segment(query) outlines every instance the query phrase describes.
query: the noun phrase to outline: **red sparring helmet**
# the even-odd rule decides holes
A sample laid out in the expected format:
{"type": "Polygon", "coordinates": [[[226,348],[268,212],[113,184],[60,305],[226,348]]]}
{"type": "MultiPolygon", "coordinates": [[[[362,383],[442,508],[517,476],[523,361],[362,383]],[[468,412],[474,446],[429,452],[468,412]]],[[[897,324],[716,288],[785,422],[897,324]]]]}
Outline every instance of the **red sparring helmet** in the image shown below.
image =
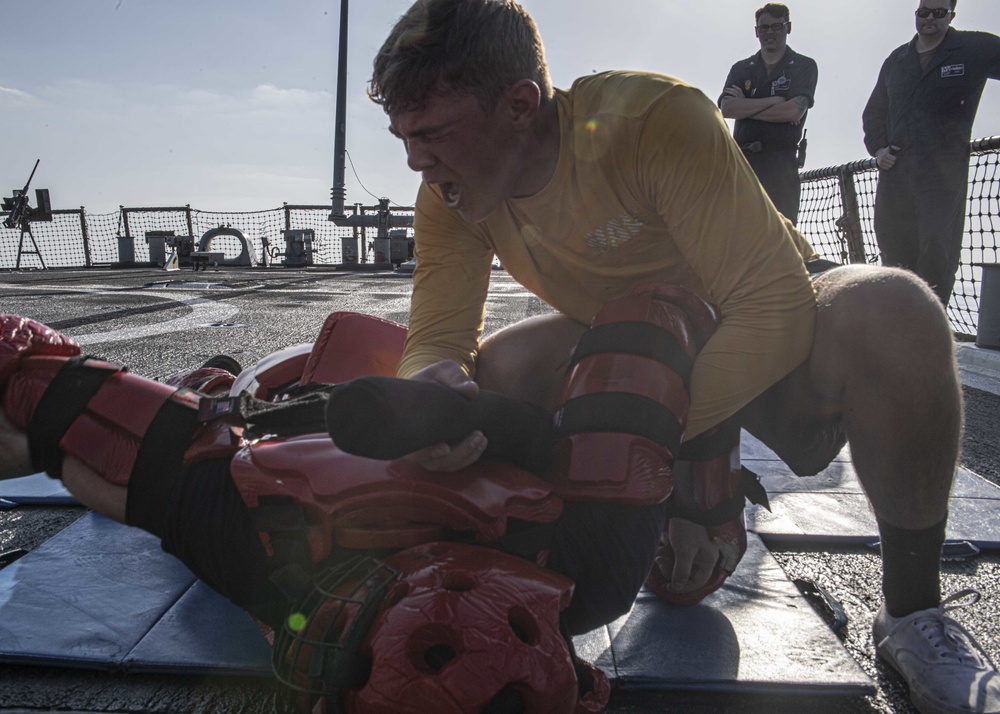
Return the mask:
{"type": "MultiPolygon", "coordinates": [[[[378,560],[359,556],[316,574],[311,590],[304,583],[296,584],[294,576],[284,583],[286,590],[307,592],[298,605],[291,610],[282,626],[275,630],[272,651],[272,667],[277,678],[300,695],[297,700],[301,709],[308,710],[314,701],[324,698],[337,699],[341,691],[364,682],[368,675],[367,662],[358,659],[358,650],[383,599],[386,591],[396,578],[396,572],[378,560]]],[[[343,711],[338,704],[330,708],[330,712],[343,711]]],[[[293,575],[298,571],[286,569],[293,575]]]]}
{"type": "Polygon", "coordinates": [[[306,679],[323,686],[327,712],[458,714],[468,712],[597,712],[607,703],[610,687],[602,672],[575,659],[559,629],[559,612],[569,604],[573,588],[572,580],[522,559],[489,548],[440,541],[408,549],[387,558],[383,565],[396,573],[395,579],[385,580],[383,571],[368,567],[360,574],[368,579],[358,587],[336,587],[340,594],[327,598],[317,617],[301,628],[309,635],[307,643],[289,649],[287,634],[275,641],[275,663],[285,662],[284,680],[299,689],[306,679]],[[374,593],[384,593],[372,620],[368,615],[374,593]],[[350,642],[361,628],[368,630],[357,649],[350,642]],[[312,671],[306,678],[303,667],[312,671]]]}

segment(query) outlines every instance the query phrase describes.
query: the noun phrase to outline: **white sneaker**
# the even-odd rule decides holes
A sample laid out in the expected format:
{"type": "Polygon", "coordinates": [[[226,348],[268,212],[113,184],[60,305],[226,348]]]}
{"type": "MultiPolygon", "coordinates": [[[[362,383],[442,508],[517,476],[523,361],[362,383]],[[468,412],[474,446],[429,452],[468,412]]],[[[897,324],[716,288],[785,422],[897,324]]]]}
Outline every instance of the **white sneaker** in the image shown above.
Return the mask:
{"type": "Polygon", "coordinates": [[[946,598],[939,607],[916,612],[902,618],[894,618],[886,614],[884,604],[875,617],[873,631],[877,652],[903,676],[909,686],[912,702],[922,714],[1000,714],[1000,675],[973,637],[957,622],[948,615],[948,611],[974,604],[982,598],[977,590],[965,589],[946,598]]]}

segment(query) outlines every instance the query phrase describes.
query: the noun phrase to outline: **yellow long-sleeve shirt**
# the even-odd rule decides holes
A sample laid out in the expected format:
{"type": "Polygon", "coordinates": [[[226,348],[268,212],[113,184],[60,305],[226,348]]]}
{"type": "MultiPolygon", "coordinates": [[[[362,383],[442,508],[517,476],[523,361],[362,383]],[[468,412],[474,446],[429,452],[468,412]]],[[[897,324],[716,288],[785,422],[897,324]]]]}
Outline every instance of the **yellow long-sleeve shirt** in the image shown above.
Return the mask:
{"type": "Polygon", "coordinates": [[[686,285],[721,309],[722,325],[698,356],[692,376],[692,397],[686,438],[692,437],[731,415],[806,359],[812,342],[816,297],[802,261],[813,254],[808,242],[773,207],[735,143],[715,105],[696,89],[668,76],[615,71],[581,78],[568,91],[556,90],[561,137],[557,167],[547,186],[531,197],[508,200],[483,221],[472,225],[444,206],[434,188],[420,186],[414,223],[416,264],[408,340],[397,374],[405,377],[439,360],[454,359],[472,374],[484,320],[486,297],[494,253],[511,276],[560,312],[588,324],[603,303],[647,282],[673,282],[686,285]]]}

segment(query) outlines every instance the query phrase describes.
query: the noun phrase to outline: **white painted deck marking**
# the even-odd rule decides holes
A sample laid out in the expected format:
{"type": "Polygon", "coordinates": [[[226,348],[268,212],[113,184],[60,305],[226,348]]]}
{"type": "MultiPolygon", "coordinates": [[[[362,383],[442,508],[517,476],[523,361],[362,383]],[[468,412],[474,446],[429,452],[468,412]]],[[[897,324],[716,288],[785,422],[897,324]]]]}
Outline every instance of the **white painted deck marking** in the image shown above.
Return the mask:
{"type": "Polygon", "coordinates": [[[197,328],[203,328],[207,323],[226,322],[240,310],[237,306],[201,297],[188,297],[178,296],[176,291],[141,290],[143,291],[81,291],[93,294],[104,294],[146,296],[151,295],[188,306],[192,309],[189,314],[166,321],[110,331],[70,336],[81,345],[91,345],[109,342],[150,337],[171,332],[179,332],[197,328]]]}

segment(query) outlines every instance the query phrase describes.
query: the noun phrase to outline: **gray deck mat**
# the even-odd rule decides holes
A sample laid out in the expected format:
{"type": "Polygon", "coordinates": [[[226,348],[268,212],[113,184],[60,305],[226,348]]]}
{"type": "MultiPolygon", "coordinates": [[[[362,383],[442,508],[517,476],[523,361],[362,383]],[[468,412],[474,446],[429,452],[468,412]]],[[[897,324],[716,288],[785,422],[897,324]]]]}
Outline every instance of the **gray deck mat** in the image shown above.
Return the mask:
{"type": "MultiPolygon", "coordinates": [[[[846,447],[829,467],[815,476],[797,477],[766,447],[744,431],[742,435],[741,455],[744,466],[758,474],[770,498],[771,513],[758,506],[749,505],[746,512],[748,529],[759,534],[767,543],[779,545],[833,545],[870,544],[878,541],[877,525],[849,458],[849,451],[846,447]]],[[[964,468],[959,468],[953,489],[946,535],[949,540],[967,541],[984,550],[1000,550],[1000,488],[964,468]]]]}
{"type": "MultiPolygon", "coordinates": [[[[260,675],[269,674],[269,649],[250,617],[199,581],[177,560],[161,551],[155,537],[90,513],[0,572],[0,661],[65,667],[173,673],[238,673],[260,675]]],[[[873,692],[871,683],[756,538],[751,535],[751,546],[736,576],[704,604],[691,608],[671,608],[644,591],[628,616],[575,640],[580,652],[603,668],[616,688],[699,691],[741,691],[853,695],[873,692]]]]}
{"type": "Polygon", "coordinates": [[[606,671],[615,689],[632,689],[829,696],[856,696],[874,693],[874,685],[788,578],[760,540],[751,534],[747,552],[736,572],[722,588],[694,607],[671,607],[643,589],[630,613],[609,625],[574,639],[578,654],[606,671]]]}

